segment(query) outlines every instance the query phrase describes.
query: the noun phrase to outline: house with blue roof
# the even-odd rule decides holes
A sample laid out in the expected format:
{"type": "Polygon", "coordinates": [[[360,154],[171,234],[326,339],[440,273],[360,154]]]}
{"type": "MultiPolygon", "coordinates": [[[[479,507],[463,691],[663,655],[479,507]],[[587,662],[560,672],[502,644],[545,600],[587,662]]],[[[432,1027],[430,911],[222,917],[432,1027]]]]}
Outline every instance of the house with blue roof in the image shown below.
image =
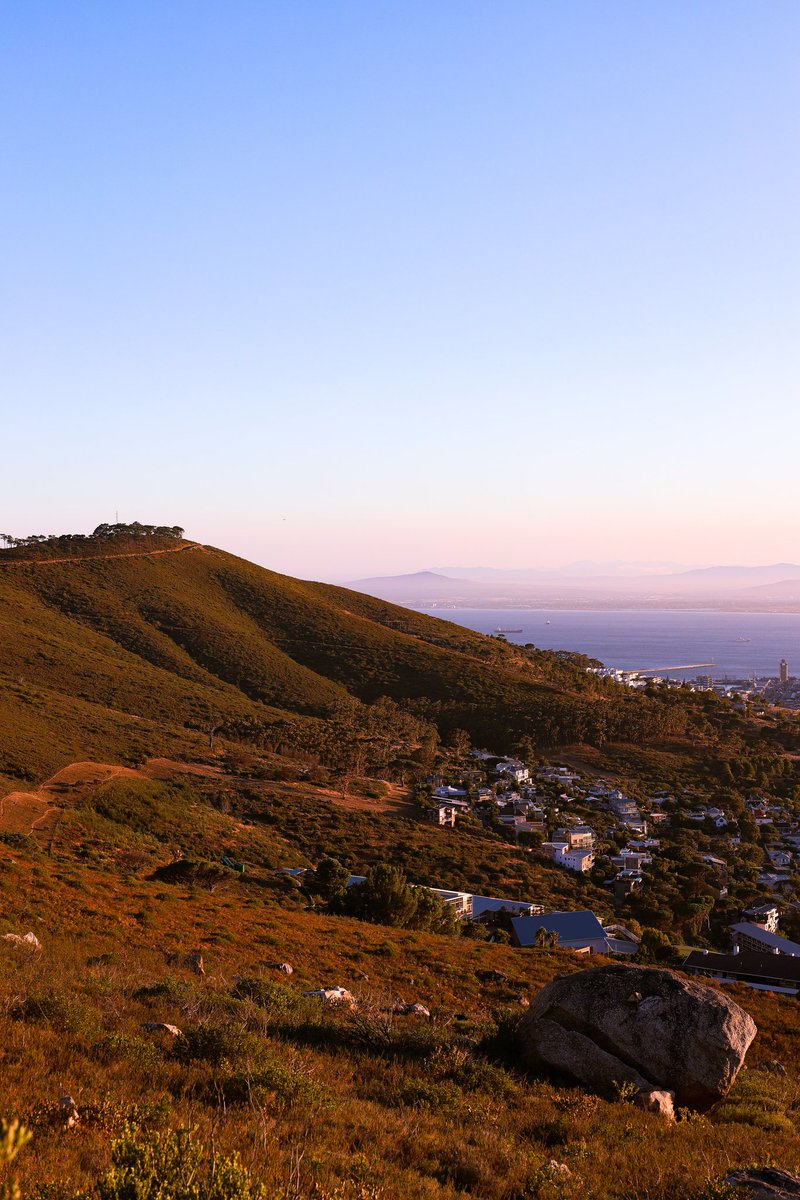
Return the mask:
{"type": "Polygon", "coordinates": [[[512,918],[511,922],[514,941],[519,947],[536,947],[539,930],[544,929],[546,934],[557,934],[559,947],[573,950],[580,953],[608,953],[606,933],[598,918],[591,910],[580,910],[575,912],[552,912],[539,915],[512,918]]]}
{"type": "Polygon", "coordinates": [[[538,915],[514,917],[511,921],[514,943],[522,948],[540,946],[540,931],[544,929],[546,945],[550,945],[552,934],[556,939],[557,947],[585,954],[600,954],[630,957],[638,951],[640,939],[623,926],[615,925],[605,928],[592,910],[581,910],[573,912],[551,912],[538,915]]]}

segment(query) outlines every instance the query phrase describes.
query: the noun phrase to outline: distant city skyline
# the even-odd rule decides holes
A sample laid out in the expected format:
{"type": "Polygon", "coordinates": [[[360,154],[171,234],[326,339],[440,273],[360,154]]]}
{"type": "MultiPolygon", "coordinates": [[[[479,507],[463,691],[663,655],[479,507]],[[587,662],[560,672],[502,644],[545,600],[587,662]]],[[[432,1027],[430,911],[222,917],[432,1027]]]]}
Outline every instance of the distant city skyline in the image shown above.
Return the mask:
{"type": "Polygon", "coordinates": [[[114,519],[185,525],[189,534],[286,573],[332,580],[408,572],[446,562],[493,567],[554,567],[580,559],[752,565],[800,559],[797,537],[800,346],[800,8],[788,0],[670,4],[523,3],[281,4],[253,0],[66,6],[47,0],[6,12],[0,58],[0,121],[7,185],[1,192],[0,384],[6,417],[2,522],[10,533],[81,531],[114,519]]]}

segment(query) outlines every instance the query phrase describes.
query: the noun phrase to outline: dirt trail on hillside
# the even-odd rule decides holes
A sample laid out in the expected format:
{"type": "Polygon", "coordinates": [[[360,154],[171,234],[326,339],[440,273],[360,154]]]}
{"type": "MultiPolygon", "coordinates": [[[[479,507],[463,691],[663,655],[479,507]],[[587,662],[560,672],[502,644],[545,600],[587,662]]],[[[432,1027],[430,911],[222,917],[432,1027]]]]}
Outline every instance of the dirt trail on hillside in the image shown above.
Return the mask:
{"type": "Polygon", "coordinates": [[[0,798],[0,833],[21,834],[31,836],[35,834],[42,835],[49,840],[63,811],[63,804],[54,803],[76,788],[102,783],[118,776],[128,776],[141,777],[138,771],[117,765],[88,762],[78,762],[69,765],[58,772],[33,791],[28,792],[18,791],[11,792],[0,798]]]}
{"type": "Polygon", "coordinates": [[[114,764],[107,764],[90,761],[83,761],[70,764],[62,769],[41,785],[40,791],[60,791],[77,786],[105,782],[117,776],[140,777],[141,772],[136,769],[114,764]]]}
{"type": "Polygon", "coordinates": [[[0,799],[0,833],[29,835],[33,830],[34,826],[44,819],[52,808],[47,799],[39,793],[11,792],[0,799]]]}
{"type": "Polygon", "coordinates": [[[128,552],[116,554],[104,554],[44,559],[17,559],[5,561],[0,560],[0,567],[23,566],[40,566],[53,564],[76,563],[85,563],[89,562],[152,556],[186,552],[192,550],[207,552],[207,546],[197,543],[184,546],[128,552]]]}
{"type": "MultiPolygon", "coordinates": [[[[223,779],[226,775],[221,767],[202,762],[184,762],[162,757],[147,759],[141,767],[133,768],[115,764],[81,761],[67,765],[32,791],[13,791],[0,798],[0,833],[33,835],[49,844],[64,811],[83,790],[99,786],[117,778],[128,778],[164,781],[193,776],[203,779],[223,779]]],[[[307,794],[311,791],[315,796],[327,799],[336,806],[348,810],[395,816],[409,816],[413,810],[410,788],[385,781],[385,792],[379,799],[353,794],[343,797],[339,791],[299,781],[266,781],[252,778],[251,783],[292,796],[307,794]]]]}
{"type": "Polygon", "coordinates": [[[407,817],[413,813],[412,797],[410,789],[401,785],[383,781],[386,791],[380,798],[373,798],[353,793],[343,796],[340,790],[311,784],[301,781],[266,781],[253,778],[248,782],[289,795],[296,796],[313,792],[314,797],[326,799],[337,807],[350,811],[369,812],[374,814],[407,817]]]}
{"type": "Polygon", "coordinates": [[[70,763],[32,791],[13,791],[0,798],[0,833],[50,836],[64,808],[69,806],[69,797],[84,789],[104,784],[116,778],[130,778],[164,781],[187,776],[197,776],[203,778],[221,778],[223,773],[222,769],[205,763],[187,763],[165,758],[148,759],[140,769],[90,761],[70,763]]]}
{"type": "Polygon", "coordinates": [[[164,781],[187,775],[198,776],[204,778],[222,778],[224,774],[223,768],[209,764],[185,762],[160,757],[148,759],[138,773],[155,781],[164,781]]]}

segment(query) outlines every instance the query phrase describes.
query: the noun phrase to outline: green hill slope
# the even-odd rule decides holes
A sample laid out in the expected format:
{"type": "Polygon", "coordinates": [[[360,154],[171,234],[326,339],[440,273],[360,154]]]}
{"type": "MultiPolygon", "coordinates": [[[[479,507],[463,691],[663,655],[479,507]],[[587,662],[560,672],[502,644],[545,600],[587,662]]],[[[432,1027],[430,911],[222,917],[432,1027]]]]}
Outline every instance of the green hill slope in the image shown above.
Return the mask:
{"type": "Polygon", "coordinates": [[[135,756],[198,743],[209,726],[219,722],[300,720],[323,717],[348,694],[368,702],[382,696],[416,704],[444,730],[462,725],[478,741],[507,749],[523,734],[532,734],[543,747],[567,741],[641,738],[682,730],[686,712],[599,686],[581,669],[550,654],[528,651],[345,589],[296,580],[261,568],[216,549],[188,546],[185,552],[61,561],[0,561],[0,672],[6,684],[0,711],[3,750],[0,772],[12,778],[36,777],[81,754],[135,756]]]}

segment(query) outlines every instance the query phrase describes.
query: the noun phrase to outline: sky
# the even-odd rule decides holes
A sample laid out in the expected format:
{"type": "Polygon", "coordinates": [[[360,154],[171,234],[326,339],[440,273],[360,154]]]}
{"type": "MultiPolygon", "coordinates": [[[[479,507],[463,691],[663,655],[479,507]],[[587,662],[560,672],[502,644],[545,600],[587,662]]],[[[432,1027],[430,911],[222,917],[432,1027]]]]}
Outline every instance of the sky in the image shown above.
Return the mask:
{"type": "Polygon", "coordinates": [[[190,535],[287,573],[336,581],[451,564],[503,567],[555,566],[577,559],[706,563],[798,561],[800,405],[800,7],[795,0],[676,0],[660,5],[622,0],[226,1],[28,0],[3,7],[0,33],[0,400],[5,426],[0,517],[9,534],[85,531],[113,519],[184,525],[190,535]]]}

